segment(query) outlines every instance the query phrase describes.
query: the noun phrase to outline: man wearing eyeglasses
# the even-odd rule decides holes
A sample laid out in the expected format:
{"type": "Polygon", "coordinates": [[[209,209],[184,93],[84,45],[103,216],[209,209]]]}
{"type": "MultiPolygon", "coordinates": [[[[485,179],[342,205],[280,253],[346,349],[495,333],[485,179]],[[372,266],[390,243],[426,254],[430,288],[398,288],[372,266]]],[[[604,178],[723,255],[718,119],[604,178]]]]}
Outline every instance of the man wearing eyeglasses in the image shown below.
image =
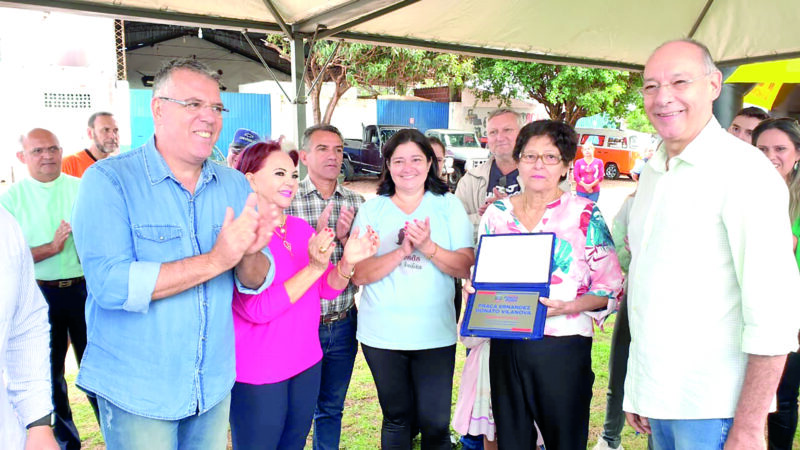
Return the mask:
{"type": "Polygon", "coordinates": [[[785,184],[761,152],[725,131],[712,114],[712,104],[720,92],[722,77],[705,46],[692,40],[677,40],[662,45],[651,55],[644,69],[644,105],[649,119],[664,141],[643,170],[631,211],[628,233],[632,258],[629,273],[629,310],[631,341],[623,407],[629,422],[638,432],[652,432],[655,449],[718,449],[724,441],[726,448],[764,448],[764,425],[789,351],[795,350],[798,325],[797,293],[800,289],[800,278],[792,252],[790,224],[786,219],[788,196],[785,184]],[[730,174],[747,174],[747,182],[730,174]]]}
{"type": "Polygon", "coordinates": [[[87,293],[82,270],[71,234],[70,216],[78,191],[80,179],[61,173],[62,150],[56,135],[45,129],[37,128],[28,132],[21,138],[22,150],[17,153],[18,159],[26,165],[30,176],[12,185],[7,192],[0,197],[0,203],[19,223],[33,256],[35,277],[49,307],[48,316],[50,324],[50,362],[55,425],[55,435],[65,449],[80,449],[80,436],[73,421],[64,374],[65,360],[70,339],[79,365],[86,346],[87,338],[84,311],[87,293]]]}
{"type": "Polygon", "coordinates": [[[256,198],[241,172],[207,161],[221,130],[224,113],[217,76],[198,60],[171,60],[155,76],[151,107],[155,128],[154,136],[143,146],[114,158],[98,161],[84,173],[73,215],[73,231],[78,252],[84,267],[89,292],[86,311],[89,340],[76,384],[97,394],[103,435],[108,448],[145,449],[199,448],[223,450],[226,446],[231,387],[235,378],[234,339],[231,306],[232,288],[248,294],[262,291],[271,281],[274,272],[266,245],[277,220],[277,211],[256,211],[256,198]]]}

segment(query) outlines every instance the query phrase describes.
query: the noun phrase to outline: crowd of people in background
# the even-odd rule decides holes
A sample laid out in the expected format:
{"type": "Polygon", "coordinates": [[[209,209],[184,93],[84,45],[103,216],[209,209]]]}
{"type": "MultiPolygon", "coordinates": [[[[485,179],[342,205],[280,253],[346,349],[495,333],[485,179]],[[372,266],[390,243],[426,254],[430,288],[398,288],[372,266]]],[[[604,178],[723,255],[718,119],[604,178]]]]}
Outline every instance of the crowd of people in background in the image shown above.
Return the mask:
{"type": "MultiPolygon", "coordinates": [[[[88,119],[89,148],[63,159],[57,136],[40,127],[24,134],[18,156],[31,174],[0,196],[0,247],[7,289],[0,303],[0,368],[9,379],[0,394],[0,442],[4,448],[77,449],[81,445],[68,400],[63,367],[70,343],[80,366],[76,383],[88,396],[108,449],[225,448],[230,427],[233,449],[303,449],[313,427],[313,449],[339,449],[345,400],[359,344],[373,378],[382,412],[381,448],[409,450],[418,434],[423,449],[451,449],[450,424],[461,434],[463,449],[586,449],[593,381],[591,353],[594,332],[616,311],[603,432],[594,449],[620,449],[624,422],[650,437],[650,449],[764,448],[766,422],[770,449],[791,449],[798,418],[800,315],[795,297],[800,290],[800,125],[792,118],[772,118],[757,108],[743,108],[725,131],[711,113],[723,79],[703,43],[679,39],[658,47],[645,64],[642,93],[646,112],[662,141],[644,153],[630,176],[639,183],[608,227],[597,205],[605,164],[568,124],[546,119],[526,124],[511,109],[498,109],[487,117],[488,162],[465,173],[452,194],[446,182],[444,144],[413,129],[398,130],[383,147],[383,169],[375,197],[368,200],[340,183],[344,139],[336,126],[316,125],[304,130],[300,147],[284,139],[269,140],[248,129],[238,130],[228,148],[227,165],[209,160],[222,128],[223,112],[218,75],[196,60],[170,60],[155,77],[151,104],[155,133],[142,147],[118,155],[119,131],[113,114],[99,111],[88,119]],[[451,409],[461,303],[476,291],[469,280],[481,236],[544,232],[555,234],[549,296],[538,299],[548,309],[542,340],[460,337],[468,352],[453,416],[451,409]],[[300,180],[299,163],[309,172],[300,180]]],[[[536,255],[507,255],[506,264],[523,265],[536,255]]]]}

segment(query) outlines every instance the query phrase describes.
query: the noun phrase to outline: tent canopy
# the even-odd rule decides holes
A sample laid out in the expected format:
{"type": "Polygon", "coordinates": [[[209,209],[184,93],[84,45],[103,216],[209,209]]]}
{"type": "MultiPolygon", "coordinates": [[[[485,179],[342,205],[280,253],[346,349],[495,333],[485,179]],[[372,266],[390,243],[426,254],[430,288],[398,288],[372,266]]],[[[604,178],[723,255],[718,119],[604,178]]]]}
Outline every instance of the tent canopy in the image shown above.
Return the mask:
{"type": "Polygon", "coordinates": [[[637,70],[641,70],[652,50],[664,41],[689,36],[708,45],[715,60],[722,66],[800,57],[800,43],[796,31],[799,7],[796,0],[775,0],[757,3],[747,0],[676,0],[667,3],[636,0],[619,0],[612,2],[589,0],[554,1],[550,0],[498,0],[491,2],[479,0],[112,0],[27,0],[11,2],[0,0],[0,5],[70,11],[80,11],[120,18],[227,29],[285,33],[292,37],[323,37],[514,59],[637,70]]]}

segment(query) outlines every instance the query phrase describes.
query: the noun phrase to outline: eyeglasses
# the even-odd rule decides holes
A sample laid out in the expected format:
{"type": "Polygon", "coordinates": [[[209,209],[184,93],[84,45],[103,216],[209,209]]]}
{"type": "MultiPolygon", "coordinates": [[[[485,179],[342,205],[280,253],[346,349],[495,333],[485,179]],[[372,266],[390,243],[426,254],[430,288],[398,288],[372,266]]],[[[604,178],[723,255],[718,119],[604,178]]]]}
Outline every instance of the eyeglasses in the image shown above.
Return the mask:
{"type": "Polygon", "coordinates": [[[167,97],[157,97],[158,99],[168,101],[182,106],[189,112],[194,113],[198,112],[207,107],[211,109],[211,111],[217,115],[220,115],[224,112],[230,112],[221,104],[210,104],[196,100],[179,100],[167,97]]]}
{"type": "Polygon", "coordinates": [[[668,88],[675,92],[685,91],[693,83],[711,74],[713,72],[706,72],[708,73],[689,79],[679,79],[668,83],[662,84],[655,82],[649,82],[642,87],[639,91],[645,96],[653,96],[657,94],[662,87],[668,88]]]}
{"type": "Polygon", "coordinates": [[[559,155],[549,153],[545,154],[524,154],[524,153],[520,155],[520,162],[528,164],[535,164],[537,160],[541,159],[544,165],[554,165],[558,164],[562,161],[562,157],[559,155]]]}
{"type": "Polygon", "coordinates": [[[29,153],[34,156],[39,156],[45,153],[50,155],[54,155],[61,151],[61,147],[57,146],[51,146],[47,147],[37,147],[30,150],[29,153]]]}

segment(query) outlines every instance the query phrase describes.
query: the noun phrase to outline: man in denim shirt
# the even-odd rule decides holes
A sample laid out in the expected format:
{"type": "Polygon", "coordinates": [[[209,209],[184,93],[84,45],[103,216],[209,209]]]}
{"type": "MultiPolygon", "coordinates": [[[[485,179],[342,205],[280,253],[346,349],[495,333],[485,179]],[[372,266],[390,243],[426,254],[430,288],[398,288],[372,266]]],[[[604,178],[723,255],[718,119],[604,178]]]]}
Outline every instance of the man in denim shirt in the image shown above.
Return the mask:
{"type": "Polygon", "coordinates": [[[78,386],[97,395],[100,409],[101,427],[108,448],[185,448],[224,449],[226,445],[230,391],[235,379],[234,338],[231,308],[233,283],[241,292],[259,292],[270,283],[274,272],[266,245],[278,216],[276,212],[255,211],[256,201],[244,176],[234,170],[206,162],[221,131],[223,111],[217,77],[202,64],[192,60],[175,60],[167,64],[155,77],[151,104],[156,134],[141,148],[95,163],[83,176],[73,215],[73,235],[84,270],[88,289],[87,312],[88,343],[77,381],[78,386]]]}

